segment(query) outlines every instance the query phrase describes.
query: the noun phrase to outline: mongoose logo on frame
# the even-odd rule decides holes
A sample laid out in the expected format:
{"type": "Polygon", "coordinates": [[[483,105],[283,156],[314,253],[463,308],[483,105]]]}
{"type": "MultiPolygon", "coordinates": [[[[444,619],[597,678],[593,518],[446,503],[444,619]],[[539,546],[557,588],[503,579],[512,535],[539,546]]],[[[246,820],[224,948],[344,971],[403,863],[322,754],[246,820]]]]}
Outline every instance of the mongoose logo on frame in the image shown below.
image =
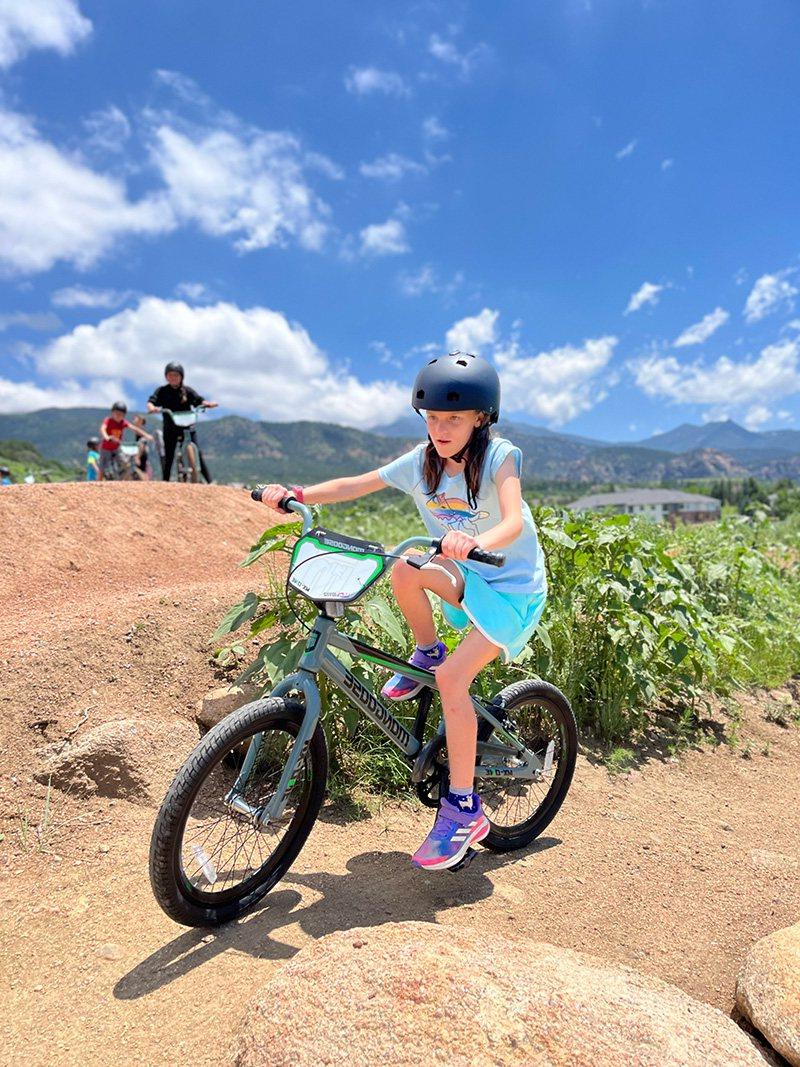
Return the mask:
{"type": "Polygon", "coordinates": [[[390,734],[399,741],[402,746],[407,747],[411,739],[411,735],[390,713],[376,697],[373,693],[364,686],[350,672],[346,672],[343,680],[346,688],[350,690],[361,703],[367,706],[379,722],[384,725],[390,734]]]}

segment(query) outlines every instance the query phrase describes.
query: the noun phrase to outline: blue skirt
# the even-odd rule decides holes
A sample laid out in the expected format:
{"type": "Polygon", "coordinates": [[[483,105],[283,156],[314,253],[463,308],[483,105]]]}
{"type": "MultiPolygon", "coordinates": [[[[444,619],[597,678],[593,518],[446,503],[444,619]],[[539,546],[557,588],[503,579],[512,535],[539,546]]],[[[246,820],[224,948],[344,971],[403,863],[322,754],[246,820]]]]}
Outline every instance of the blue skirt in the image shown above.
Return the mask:
{"type": "Polygon", "coordinates": [[[460,609],[442,600],[442,611],[447,622],[457,630],[464,629],[471,623],[492,643],[500,647],[502,662],[509,663],[518,657],[531,639],[543,612],[547,595],[545,591],[530,594],[524,593],[516,594],[497,590],[482,577],[470,569],[458,566],[465,583],[460,609]]]}

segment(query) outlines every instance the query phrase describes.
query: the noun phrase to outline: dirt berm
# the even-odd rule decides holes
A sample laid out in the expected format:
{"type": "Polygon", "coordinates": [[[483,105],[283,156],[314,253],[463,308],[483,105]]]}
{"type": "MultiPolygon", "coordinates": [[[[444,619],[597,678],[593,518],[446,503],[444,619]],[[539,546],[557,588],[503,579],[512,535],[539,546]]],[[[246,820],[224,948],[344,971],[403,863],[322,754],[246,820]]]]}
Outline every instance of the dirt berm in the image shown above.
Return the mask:
{"type": "Polygon", "coordinates": [[[718,710],[717,725],[730,743],[699,746],[676,756],[653,750],[629,773],[612,777],[591,748],[581,753],[567,803],[541,839],[524,851],[500,856],[483,851],[459,874],[417,872],[408,858],[430,828],[431,813],[410,800],[372,801],[361,818],[326,807],[293,869],[255,914],[215,932],[179,929],[157,909],[147,877],[148,849],[159,785],[193,737],[199,698],[221,682],[212,665],[211,635],[229,605],[259,581],[258,567],[243,571],[237,564],[270,519],[270,512],[233,488],[155,484],[13,486],[0,490],[0,994],[0,1064],[129,1064],[228,1063],[251,996],[301,948],[334,931],[410,921],[456,926],[485,945],[496,935],[547,943],[634,967],[728,1013],[733,1007],[736,976],[753,941],[796,922],[800,911],[800,805],[800,730],[785,727],[792,690],[740,694],[741,723],[736,727],[718,710]],[[129,799],[142,766],[119,762],[105,778],[95,773],[98,753],[133,731],[138,745],[157,750],[148,802],[129,799]],[[49,779],[39,774],[46,759],[71,747],[81,757],[80,774],[49,779]]]}

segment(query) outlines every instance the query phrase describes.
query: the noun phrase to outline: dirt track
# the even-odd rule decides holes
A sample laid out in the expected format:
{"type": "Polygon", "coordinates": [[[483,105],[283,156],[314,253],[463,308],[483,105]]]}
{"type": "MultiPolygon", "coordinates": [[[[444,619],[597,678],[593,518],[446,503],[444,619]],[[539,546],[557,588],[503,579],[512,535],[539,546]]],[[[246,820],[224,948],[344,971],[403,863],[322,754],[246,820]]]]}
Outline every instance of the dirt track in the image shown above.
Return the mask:
{"type": "Polygon", "coordinates": [[[327,810],[289,877],[254,915],[215,934],[178,929],[156,909],[147,880],[147,852],[154,811],[119,801],[81,800],[55,792],[43,831],[46,790],[30,777],[39,750],[101,722],[131,715],[192,718],[195,701],[214,683],[207,639],[227,605],[254,581],[235,565],[266,523],[267,512],[238,492],[214,486],[21,486],[0,495],[0,732],[0,911],[2,924],[0,1062],[104,1064],[115,1057],[141,1064],[224,1063],[245,1000],[296,948],[328,931],[409,918],[455,924],[587,950],[670,980],[693,995],[730,1011],[736,970],[752,940],[797,920],[800,909],[799,731],[767,721],[768,694],[744,695],[743,744],[692,751],[679,761],[655,760],[618,779],[582,755],[567,805],[535,847],[503,858],[484,853],[461,875],[414,872],[407,857],[427,830],[430,815],[411,804],[385,806],[366,821],[345,823],[327,810]]]}

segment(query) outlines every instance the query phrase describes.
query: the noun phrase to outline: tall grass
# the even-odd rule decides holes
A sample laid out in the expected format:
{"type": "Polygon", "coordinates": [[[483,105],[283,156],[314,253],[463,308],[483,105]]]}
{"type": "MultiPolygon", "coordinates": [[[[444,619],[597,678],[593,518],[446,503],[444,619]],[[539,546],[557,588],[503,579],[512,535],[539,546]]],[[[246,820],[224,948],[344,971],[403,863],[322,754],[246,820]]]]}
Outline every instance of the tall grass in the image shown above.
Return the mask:
{"type": "MultiPolygon", "coordinates": [[[[532,675],[548,679],[564,691],[572,703],[582,730],[607,743],[635,745],[653,710],[672,716],[682,728],[697,720],[707,693],[727,694],[744,685],[775,686],[800,671],[800,515],[775,523],[762,515],[729,517],[719,522],[673,528],[626,516],[575,515],[543,506],[534,512],[547,567],[549,598],[538,632],[514,665],[491,664],[478,679],[479,690],[487,697],[513,680],[532,675]]],[[[293,611],[288,608],[273,568],[261,587],[229,611],[217,634],[220,639],[248,625],[245,639],[224,646],[217,654],[221,662],[241,661],[248,638],[259,637],[265,642],[244,674],[267,687],[294,668],[306,641],[303,624],[314,617],[314,606],[293,595],[293,611]]],[[[322,679],[325,720],[335,780],[392,790],[407,787],[408,768],[375,727],[322,679]]],[[[421,529],[411,501],[382,494],[383,499],[320,509],[320,525],[391,546],[421,529]]],[[[341,628],[403,656],[411,649],[411,635],[385,584],[347,612],[341,628]]],[[[244,562],[253,566],[275,551],[289,551],[297,523],[267,530],[244,562]]],[[[355,675],[375,690],[383,684],[385,672],[364,660],[353,664],[343,655],[355,675]]],[[[450,648],[460,640],[434,607],[440,634],[450,648]]]]}

